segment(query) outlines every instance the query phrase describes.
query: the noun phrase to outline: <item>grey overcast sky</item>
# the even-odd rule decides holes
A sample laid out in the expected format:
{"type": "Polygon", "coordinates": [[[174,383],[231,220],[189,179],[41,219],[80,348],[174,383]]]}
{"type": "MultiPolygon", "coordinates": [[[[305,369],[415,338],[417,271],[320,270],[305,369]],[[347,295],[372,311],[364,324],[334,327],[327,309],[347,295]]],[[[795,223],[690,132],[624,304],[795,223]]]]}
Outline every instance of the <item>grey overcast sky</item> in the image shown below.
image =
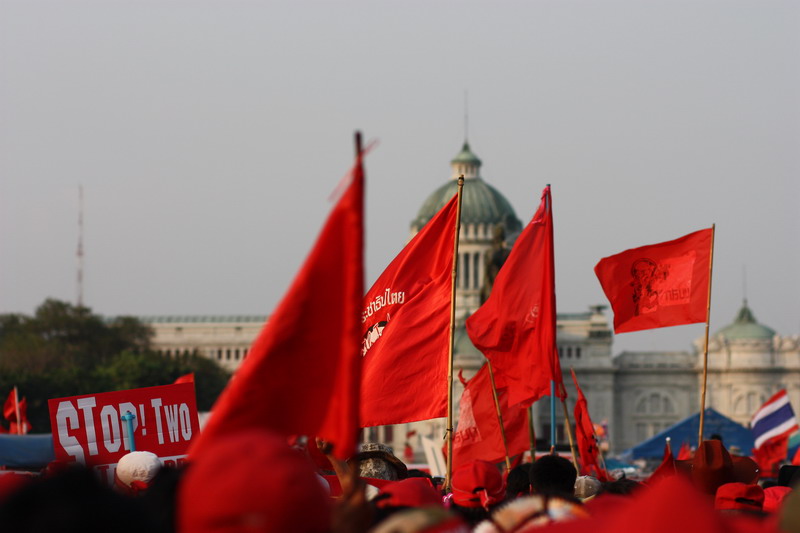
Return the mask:
{"type": "MultiPolygon", "coordinates": [[[[508,197],[522,221],[530,220],[544,184],[553,184],[559,311],[580,311],[605,300],[592,268],[600,258],[632,247],[661,242],[717,223],[711,331],[731,322],[743,300],[745,269],[748,300],[758,320],[786,336],[800,333],[800,2],[767,0],[451,1],[71,1],[1,0],[0,5],[0,312],[31,312],[48,296],[75,302],[78,186],[85,190],[85,303],[101,314],[270,314],[313,242],[330,206],[327,198],[352,162],[354,129],[381,143],[368,158],[367,283],[371,283],[407,240],[409,223],[428,194],[450,177],[449,162],[464,140],[464,92],[469,93],[469,141],[483,163],[483,177],[508,197]]],[[[617,336],[614,349],[684,350],[703,332],[702,324],[617,336]]]]}

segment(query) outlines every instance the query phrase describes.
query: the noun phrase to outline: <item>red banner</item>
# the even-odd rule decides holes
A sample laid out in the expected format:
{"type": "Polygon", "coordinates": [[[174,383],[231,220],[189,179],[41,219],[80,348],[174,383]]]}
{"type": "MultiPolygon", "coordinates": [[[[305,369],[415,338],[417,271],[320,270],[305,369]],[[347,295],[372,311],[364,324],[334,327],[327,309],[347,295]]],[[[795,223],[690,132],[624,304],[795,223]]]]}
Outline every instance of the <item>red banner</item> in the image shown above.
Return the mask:
{"type": "Polygon", "coordinates": [[[182,460],[185,456],[192,438],[199,434],[199,424],[196,405],[194,383],[177,384],[54,399],[48,401],[56,460],[68,462],[79,462],[94,468],[107,477],[107,481],[112,482],[115,466],[119,459],[131,450],[127,421],[121,418],[129,413],[133,416],[132,421],[135,450],[155,453],[165,464],[182,460]]]}

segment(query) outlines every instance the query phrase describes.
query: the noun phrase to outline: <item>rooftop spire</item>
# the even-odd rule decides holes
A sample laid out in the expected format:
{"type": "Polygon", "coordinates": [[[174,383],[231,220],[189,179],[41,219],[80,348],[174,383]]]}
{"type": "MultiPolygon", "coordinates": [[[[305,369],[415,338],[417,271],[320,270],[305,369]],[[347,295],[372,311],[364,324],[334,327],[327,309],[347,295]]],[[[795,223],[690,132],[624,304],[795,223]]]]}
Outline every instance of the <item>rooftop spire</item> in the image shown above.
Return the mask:
{"type": "Polygon", "coordinates": [[[468,142],[465,140],[461,150],[451,162],[452,172],[451,178],[456,179],[461,175],[464,175],[465,179],[475,178],[479,177],[479,170],[481,165],[481,161],[471,150],[468,142]]]}

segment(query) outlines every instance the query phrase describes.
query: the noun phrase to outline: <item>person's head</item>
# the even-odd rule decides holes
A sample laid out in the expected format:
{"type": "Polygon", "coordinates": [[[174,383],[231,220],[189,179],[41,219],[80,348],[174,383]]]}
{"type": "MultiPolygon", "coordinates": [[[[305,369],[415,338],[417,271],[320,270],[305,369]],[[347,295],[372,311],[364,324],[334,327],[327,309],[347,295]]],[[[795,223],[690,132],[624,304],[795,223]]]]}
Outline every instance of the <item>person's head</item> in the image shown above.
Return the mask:
{"type": "Polygon", "coordinates": [[[602,483],[597,479],[591,476],[579,476],[576,480],[574,488],[574,496],[582,501],[590,499],[599,493],[602,489],[602,483]]]}
{"type": "Polygon", "coordinates": [[[222,533],[243,531],[324,533],[330,529],[330,503],[328,495],[319,478],[303,455],[289,446],[284,438],[268,431],[251,429],[235,432],[212,443],[191,459],[178,490],[178,531],[222,533]]]}
{"type": "Polygon", "coordinates": [[[396,513],[409,509],[428,507],[443,507],[442,496],[434,487],[431,481],[423,477],[410,477],[404,480],[389,483],[383,486],[371,501],[375,511],[373,515],[373,527],[396,513]]]}
{"type": "Polygon", "coordinates": [[[749,484],[734,482],[721,485],[716,491],[715,500],[715,509],[731,513],[737,513],[760,514],[762,511],[765,497],[763,489],[757,484],[749,484]]]}
{"type": "Polygon", "coordinates": [[[522,495],[526,495],[530,493],[530,473],[531,463],[525,463],[517,466],[511,470],[508,474],[506,482],[506,493],[507,499],[512,499],[522,495]]]}
{"type": "Polygon", "coordinates": [[[359,452],[348,460],[348,463],[358,462],[359,476],[390,481],[395,481],[404,479],[408,477],[408,473],[406,465],[393,454],[393,449],[386,445],[378,443],[365,443],[361,445],[359,452]]]}
{"type": "Polygon", "coordinates": [[[451,483],[453,495],[452,500],[452,508],[473,525],[488,517],[490,511],[504,500],[505,494],[505,484],[498,468],[493,463],[477,460],[459,467],[453,474],[451,483]]]}
{"type": "Polygon", "coordinates": [[[624,477],[613,481],[603,483],[602,488],[602,492],[605,493],[626,496],[631,494],[641,488],[642,484],[636,481],[624,477]]]}
{"type": "Polygon", "coordinates": [[[540,458],[533,463],[530,470],[530,480],[532,492],[542,494],[551,494],[563,496],[571,498],[573,494],[574,486],[577,477],[577,473],[571,462],[564,458],[557,455],[547,455],[540,458]]]}
{"type": "Polygon", "coordinates": [[[756,483],[758,476],[758,465],[751,459],[747,457],[731,457],[720,440],[708,440],[702,442],[695,453],[691,463],[691,478],[696,487],[710,495],[714,495],[719,487],[726,483],[738,482],[748,484],[756,483]]]}
{"type": "Polygon", "coordinates": [[[89,533],[107,531],[111,528],[122,533],[130,533],[155,530],[150,517],[143,511],[139,501],[116,492],[103,484],[91,469],[76,465],[59,471],[50,476],[36,478],[19,487],[0,503],[0,530],[24,533],[49,533],[55,531],[79,531],[89,533]]]}

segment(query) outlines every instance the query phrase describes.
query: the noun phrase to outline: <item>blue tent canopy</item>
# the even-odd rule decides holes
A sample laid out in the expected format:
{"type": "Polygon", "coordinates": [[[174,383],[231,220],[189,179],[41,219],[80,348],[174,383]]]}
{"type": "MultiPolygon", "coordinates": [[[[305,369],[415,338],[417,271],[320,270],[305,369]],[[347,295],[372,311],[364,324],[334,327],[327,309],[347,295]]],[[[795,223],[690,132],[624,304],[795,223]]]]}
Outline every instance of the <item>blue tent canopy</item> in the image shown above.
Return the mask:
{"type": "Polygon", "coordinates": [[[54,460],[54,452],[52,434],[15,435],[11,434],[0,434],[0,465],[12,469],[16,468],[25,469],[38,469],[42,468],[54,460]]]}
{"type": "MultiPolygon", "coordinates": [[[[675,453],[684,442],[688,442],[692,447],[696,447],[699,428],[699,412],[668,428],[649,439],[619,454],[621,459],[629,461],[634,459],[659,458],[663,457],[665,442],[666,437],[670,437],[672,446],[675,453]]],[[[711,408],[707,408],[705,412],[704,425],[704,434],[706,438],[714,434],[718,434],[722,437],[724,445],[729,450],[733,447],[739,448],[742,453],[749,454],[754,446],[754,441],[751,431],[711,408]]]]}

